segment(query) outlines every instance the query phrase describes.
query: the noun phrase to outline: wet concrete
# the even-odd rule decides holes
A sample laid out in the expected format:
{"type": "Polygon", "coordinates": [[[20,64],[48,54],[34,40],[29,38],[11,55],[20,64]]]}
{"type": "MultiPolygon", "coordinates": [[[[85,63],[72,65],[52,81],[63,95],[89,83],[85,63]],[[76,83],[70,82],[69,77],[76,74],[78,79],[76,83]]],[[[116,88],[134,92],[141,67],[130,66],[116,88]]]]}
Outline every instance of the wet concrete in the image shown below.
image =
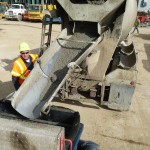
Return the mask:
{"type": "Polygon", "coordinates": [[[92,25],[91,24],[87,25],[87,23],[85,24],[77,24],[77,26],[75,30],[75,32],[69,40],[73,40],[72,41],[68,41],[65,45],[62,45],[62,48],[56,61],[50,74],[50,77],[56,77],[56,81],[55,82],[51,82],[49,89],[44,99],[47,97],[50,97],[61,82],[65,76],[68,70],[68,69],[67,65],[71,62],[73,62],[77,60],[88,48],[91,44],[87,43],[95,40],[98,36],[97,32],[94,32],[97,30],[89,30],[90,27],[88,27],[92,25]],[[82,43],[76,42],[78,41],[85,41],[85,44],[84,42],[82,43]],[[75,42],[72,42],[73,41],[75,42]]]}

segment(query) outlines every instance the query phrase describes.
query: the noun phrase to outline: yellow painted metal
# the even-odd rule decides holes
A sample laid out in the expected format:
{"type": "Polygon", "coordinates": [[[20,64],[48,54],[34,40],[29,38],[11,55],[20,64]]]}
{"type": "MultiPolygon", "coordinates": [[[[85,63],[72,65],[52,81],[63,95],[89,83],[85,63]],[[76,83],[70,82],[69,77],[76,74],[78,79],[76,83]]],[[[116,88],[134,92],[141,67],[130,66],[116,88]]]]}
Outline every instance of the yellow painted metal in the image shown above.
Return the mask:
{"type": "Polygon", "coordinates": [[[4,11],[1,12],[0,10],[0,18],[4,18],[5,16],[5,10],[7,10],[8,10],[9,6],[7,2],[0,2],[0,7],[3,7],[4,9],[4,11]]]}
{"type": "MultiPolygon", "coordinates": [[[[36,7],[39,8],[35,11],[36,10],[29,10],[31,9],[28,10],[29,20],[42,20],[43,18],[43,8],[42,4],[33,4],[29,5],[29,8],[32,7],[36,7]]],[[[54,9],[56,9],[56,5],[55,5],[49,4],[51,5],[46,5],[48,6],[44,5],[44,9],[45,11],[48,7],[49,12],[50,11],[54,9]]]]}

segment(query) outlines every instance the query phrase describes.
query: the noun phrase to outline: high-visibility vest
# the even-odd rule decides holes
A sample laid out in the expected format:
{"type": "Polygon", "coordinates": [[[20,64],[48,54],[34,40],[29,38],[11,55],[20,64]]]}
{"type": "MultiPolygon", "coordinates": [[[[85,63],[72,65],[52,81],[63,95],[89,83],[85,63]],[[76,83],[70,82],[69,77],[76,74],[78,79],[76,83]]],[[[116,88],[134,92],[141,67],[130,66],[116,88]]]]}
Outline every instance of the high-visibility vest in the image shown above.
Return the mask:
{"type": "MultiPolygon", "coordinates": [[[[29,71],[26,65],[23,60],[19,57],[13,64],[12,70],[11,73],[12,76],[19,77],[19,84],[21,85],[27,77],[29,75],[30,71],[30,69],[29,71]]],[[[38,55],[34,54],[30,54],[30,55],[32,59],[32,63],[36,63],[35,62],[38,57],[38,55]]]]}

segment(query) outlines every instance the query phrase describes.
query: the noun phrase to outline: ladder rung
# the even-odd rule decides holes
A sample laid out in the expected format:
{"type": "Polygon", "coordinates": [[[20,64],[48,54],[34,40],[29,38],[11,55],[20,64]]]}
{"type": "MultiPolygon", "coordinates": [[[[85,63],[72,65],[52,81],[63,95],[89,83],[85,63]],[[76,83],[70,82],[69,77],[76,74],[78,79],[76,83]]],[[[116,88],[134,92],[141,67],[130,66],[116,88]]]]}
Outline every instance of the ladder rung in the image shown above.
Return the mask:
{"type": "Polygon", "coordinates": [[[49,46],[51,44],[47,42],[47,43],[44,44],[47,46],[49,46]]]}
{"type": "Polygon", "coordinates": [[[48,32],[43,35],[47,36],[51,33],[49,32],[48,32]]]}
{"type": "Polygon", "coordinates": [[[45,26],[51,24],[50,22],[43,22],[43,26],[44,24],[45,26]]]}

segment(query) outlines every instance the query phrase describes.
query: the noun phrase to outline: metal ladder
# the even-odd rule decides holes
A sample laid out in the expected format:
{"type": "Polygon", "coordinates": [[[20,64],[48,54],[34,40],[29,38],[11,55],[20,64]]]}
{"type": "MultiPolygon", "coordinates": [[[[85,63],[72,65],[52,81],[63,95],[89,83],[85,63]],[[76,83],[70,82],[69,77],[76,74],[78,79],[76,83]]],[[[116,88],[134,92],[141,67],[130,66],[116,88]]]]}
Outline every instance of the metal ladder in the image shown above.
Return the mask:
{"type": "MultiPolygon", "coordinates": [[[[46,48],[47,49],[50,45],[51,38],[52,26],[52,22],[46,22],[48,21],[44,20],[45,18],[44,16],[42,26],[41,41],[41,46],[40,47],[42,54],[46,48]]],[[[46,18],[47,20],[47,17],[46,18]]]]}
{"type": "MultiPolygon", "coordinates": [[[[42,25],[41,41],[40,50],[40,55],[42,55],[45,50],[50,46],[51,39],[52,27],[52,18],[49,16],[51,15],[45,14],[45,16],[43,16],[42,25]]],[[[49,4],[46,3],[46,9],[48,12],[48,6],[47,5],[49,4]]],[[[44,1],[42,2],[43,4],[43,11],[45,11],[44,8],[44,1]]]]}

